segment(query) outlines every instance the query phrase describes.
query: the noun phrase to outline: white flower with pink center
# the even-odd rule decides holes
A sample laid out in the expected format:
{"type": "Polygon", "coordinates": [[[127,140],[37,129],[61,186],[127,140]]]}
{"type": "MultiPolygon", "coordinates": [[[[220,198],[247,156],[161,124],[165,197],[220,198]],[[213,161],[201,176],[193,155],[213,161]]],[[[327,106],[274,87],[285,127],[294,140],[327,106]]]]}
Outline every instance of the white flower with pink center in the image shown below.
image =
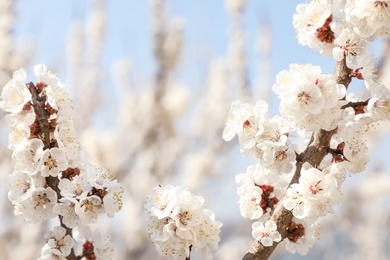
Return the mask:
{"type": "Polygon", "coordinates": [[[262,222],[254,222],[252,225],[252,235],[255,239],[259,240],[262,245],[265,246],[272,246],[273,243],[281,241],[281,235],[277,230],[277,226],[275,222],[271,220],[267,220],[264,225],[262,222]]]}

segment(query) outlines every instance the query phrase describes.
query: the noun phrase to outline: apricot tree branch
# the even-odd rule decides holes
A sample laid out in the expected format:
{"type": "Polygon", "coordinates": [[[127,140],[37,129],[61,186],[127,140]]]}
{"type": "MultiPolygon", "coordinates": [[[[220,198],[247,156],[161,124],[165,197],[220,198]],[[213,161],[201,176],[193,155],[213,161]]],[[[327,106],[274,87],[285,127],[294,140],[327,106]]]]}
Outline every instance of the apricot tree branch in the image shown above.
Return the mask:
{"type": "MultiPolygon", "coordinates": [[[[38,91],[35,85],[31,82],[26,84],[26,87],[30,90],[32,97],[31,102],[35,112],[39,126],[39,137],[43,142],[45,150],[51,148],[50,145],[51,141],[50,136],[50,125],[48,117],[48,114],[45,109],[46,95],[39,95],[38,91]]],[[[57,200],[60,200],[62,198],[59,187],[58,188],[59,181],[58,177],[48,176],[50,177],[46,177],[46,181],[48,186],[52,188],[57,194],[57,200]]],[[[62,220],[62,216],[59,216],[60,223],[61,227],[65,228],[66,234],[72,237],[72,230],[65,225],[62,220]]],[[[73,249],[72,249],[70,254],[67,256],[67,260],[76,260],[81,259],[76,256],[73,249]]]]}
{"type": "MultiPolygon", "coordinates": [[[[301,173],[302,165],[306,162],[310,163],[313,167],[317,167],[328,153],[330,146],[330,141],[333,135],[337,132],[337,128],[330,131],[326,131],[322,129],[314,133],[310,142],[306,149],[301,153],[297,155],[296,170],[291,180],[290,185],[294,183],[298,183],[301,173]]],[[[279,243],[286,238],[288,233],[287,231],[293,217],[293,215],[291,211],[284,208],[283,203],[286,197],[285,193],[280,201],[276,205],[270,219],[274,221],[278,227],[277,231],[281,234],[282,240],[279,242],[274,242],[272,246],[266,247],[261,244],[258,240],[254,241],[250,248],[244,256],[242,260],[263,260],[268,259],[279,243]]],[[[351,81],[351,70],[346,66],[345,57],[344,59],[336,63],[335,72],[334,72],[337,83],[342,84],[347,88],[351,81]]]]}

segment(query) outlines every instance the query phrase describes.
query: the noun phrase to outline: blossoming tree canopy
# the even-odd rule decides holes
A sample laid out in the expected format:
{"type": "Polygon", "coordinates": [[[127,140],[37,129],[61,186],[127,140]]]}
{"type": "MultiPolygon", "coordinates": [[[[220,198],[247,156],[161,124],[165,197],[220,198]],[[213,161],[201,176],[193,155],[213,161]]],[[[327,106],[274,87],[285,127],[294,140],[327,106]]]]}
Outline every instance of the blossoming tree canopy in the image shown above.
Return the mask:
{"type": "MultiPolygon", "coordinates": [[[[268,259],[278,244],[284,241],[287,251],[306,255],[319,234],[317,229],[320,218],[334,212],[334,206],[342,197],[342,185],[346,177],[363,171],[369,161],[365,134],[381,121],[388,120],[390,115],[389,90],[379,79],[374,57],[369,53],[371,43],[390,33],[390,1],[358,0],[316,0],[299,4],[291,21],[299,43],[313,49],[321,55],[332,57],[336,65],[334,74],[324,73],[322,67],[311,64],[292,64],[278,74],[272,89],[280,100],[279,115],[268,117],[269,107],[265,101],[246,102],[237,100],[232,103],[222,135],[223,140],[230,141],[237,135],[242,154],[256,158],[257,163],[236,176],[238,205],[241,215],[253,222],[251,235],[255,241],[245,254],[243,259],[268,259]],[[361,86],[361,92],[351,91],[350,82],[361,86]]],[[[0,107],[5,113],[10,129],[8,147],[12,152],[14,168],[8,179],[8,198],[13,205],[14,213],[30,224],[37,224],[54,219],[55,226],[43,236],[39,259],[114,259],[114,246],[108,236],[103,234],[96,224],[102,214],[112,218],[123,206],[123,187],[108,171],[92,164],[86,154],[81,151],[73,120],[74,107],[63,84],[45,65],[38,65],[33,69],[37,80],[29,83],[25,69],[17,69],[1,91],[0,107]]],[[[219,244],[222,224],[210,209],[205,209],[205,198],[193,194],[187,189],[176,186],[158,186],[144,204],[147,215],[146,231],[157,249],[163,254],[172,256],[176,259],[190,259],[191,252],[198,252],[202,259],[211,259],[219,244]]],[[[154,8],[158,16],[155,22],[155,55],[159,64],[159,83],[166,91],[170,76],[176,67],[182,44],[183,34],[180,25],[170,33],[164,29],[161,9],[154,8]]],[[[229,1],[228,8],[236,22],[231,33],[236,38],[231,49],[236,71],[236,82],[247,95],[244,51],[245,47],[242,18],[243,0],[229,1]]],[[[162,110],[176,98],[162,98],[154,93],[148,104],[151,108],[157,99],[160,103],[156,110],[162,110]]],[[[174,123],[176,107],[161,113],[174,123]]],[[[164,134],[158,134],[155,141],[170,135],[172,125],[167,125],[164,134]]],[[[158,122],[142,129],[154,130],[165,120],[160,116],[158,122]]],[[[171,142],[166,142],[149,154],[173,146],[171,142]]],[[[158,177],[163,176],[169,167],[159,169],[158,177]]],[[[209,99],[214,102],[222,87],[209,99]]],[[[219,146],[215,146],[216,156],[220,151],[219,146]]],[[[214,164],[214,155],[209,163],[214,164]]]]}
{"type": "Polygon", "coordinates": [[[74,247],[78,241],[82,246],[81,256],[94,256],[98,259],[113,259],[113,249],[108,236],[102,236],[95,223],[100,215],[104,213],[111,218],[122,208],[122,198],[123,188],[105,169],[96,167],[89,162],[87,156],[80,151],[78,141],[73,124],[73,105],[64,86],[55,75],[48,70],[45,65],[37,65],[33,70],[38,79],[37,83],[26,83],[27,76],[24,69],[20,69],[14,72],[12,79],[5,85],[1,94],[0,108],[8,113],[7,118],[11,131],[9,138],[9,147],[13,152],[12,157],[15,163],[14,171],[9,177],[9,190],[8,197],[14,206],[14,213],[22,217],[29,223],[38,223],[58,216],[61,223],[45,235],[46,243],[42,249],[40,259],[78,259],[74,247]]]}

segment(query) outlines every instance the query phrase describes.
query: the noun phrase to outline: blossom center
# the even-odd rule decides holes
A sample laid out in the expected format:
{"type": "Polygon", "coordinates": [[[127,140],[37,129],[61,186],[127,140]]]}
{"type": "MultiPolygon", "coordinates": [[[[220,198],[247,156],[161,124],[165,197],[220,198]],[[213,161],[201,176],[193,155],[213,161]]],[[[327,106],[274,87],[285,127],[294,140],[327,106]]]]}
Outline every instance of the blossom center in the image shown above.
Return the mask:
{"type": "Polygon", "coordinates": [[[57,161],[53,158],[50,156],[49,156],[47,161],[43,163],[45,164],[44,165],[48,167],[49,170],[53,170],[52,169],[57,167],[57,161]]]}
{"type": "Polygon", "coordinates": [[[244,127],[249,127],[251,124],[249,120],[247,119],[243,124],[244,127]]]}
{"type": "Polygon", "coordinates": [[[191,218],[191,216],[188,211],[183,212],[178,214],[179,215],[179,219],[182,224],[186,226],[191,218]]]}
{"type": "Polygon", "coordinates": [[[388,4],[386,2],[382,1],[375,1],[374,4],[375,7],[378,7],[384,9],[388,7],[388,4]]]}
{"type": "Polygon", "coordinates": [[[275,157],[275,161],[279,161],[278,162],[285,160],[287,157],[286,151],[277,151],[275,157]]]}
{"type": "Polygon", "coordinates": [[[60,248],[66,245],[64,239],[65,238],[62,238],[56,241],[57,247],[57,249],[61,249],[60,248]]]}
{"type": "Polygon", "coordinates": [[[17,184],[16,187],[21,188],[23,192],[23,194],[25,193],[31,188],[31,184],[27,182],[21,182],[17,184]]]}
{"type": "Polygon", "coordinates": [[[312,194],[314,195],[323,190],[320,186],[319,186],[322,181],[323,180],[320,180],[314,183],[310,184],[309,188],[312,194]]]}
{"type": "Polygon", "coordinates": [[[307,102],[310,98],[310,96],[307,92],[303,91],[304,92],[300,92],[297,97],[299,102],[307,104],[307,102]]]}
{"type": "Polygon", "coordinates": [[[35,208],[39,206],[45,205],[46,204],[50,202],[50,199],[48,198],[46,193],[41,194],[43,195],[39,194],[37,195],[38,197],[38,201],[36,203],[35,208]]]}
{"type": "Polygon", "coordinates": [[[94,206],[92,202],[93,201],[85,200],[82,206],[84,206],[84,212],[91,211],[93,211],[93,208],[94,206]]]}
{"type": "Polygon", "coordinates": [[[347,55],[356,56],[357,54],[357,52],[356,47],[357,47],[356,43],[351,44],[349,39],[348,39],[344,46],[340,47],[344,50],[344,55],[347,56],[347,55]]]}

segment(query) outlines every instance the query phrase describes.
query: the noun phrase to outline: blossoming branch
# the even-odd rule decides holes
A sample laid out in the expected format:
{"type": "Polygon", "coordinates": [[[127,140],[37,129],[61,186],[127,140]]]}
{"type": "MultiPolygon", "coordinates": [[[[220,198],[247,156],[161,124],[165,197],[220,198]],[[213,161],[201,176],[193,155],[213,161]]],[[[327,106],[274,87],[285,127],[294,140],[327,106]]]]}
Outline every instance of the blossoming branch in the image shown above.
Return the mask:
{"type": "Polygon", "coordinates": [[[362,172],[368,162],[367,149],[364,135],[380,121],[390,119],[390,90],[380,83],[374,63],[374,58],[368,54],[369,44],[380,37],[388,34],[390,29],[390,1],[344,1],[321,0],[298,5],[293,21],[299,43],[311,47],[323,55],[333,56],[336,62],[334,75],[323,74],[320,67],[309,64],[291,64],[288,70],[278,73],[273,89],[280,99],[279,109],[282,116],[266,117],[268,107],[264,101],[258,101],[254,104],[233,101],[222,137],[229,142],[236,134],[239,139],[241,153],[247,156],[254,156],[259,160],[256,165],[248,167],[246,172],[237,176],[239,203],[242,216],[255,221],[252,226],[252,235],[256,239],[243,259],[267,259],[282,240],[286,240],[286,249],[292,253],[306,254],[315,241],[318,219],[333,212],[333,206],[341,200],[341,186],[347,175],[362,172]],[[358,93],[352,93],[348,88],[353,79],[358,81],[365,87],[358,93]]]}
{"type": "Polygon", "coordinates": [[[46,243],[42,249],[40,259],[81,259],[85,257],[89,259],[113,259],[113,248],[108,237],[102,234],[94,224],[102,213],[112,218],[115,212],[121,210],[123,188],[105,169],[96,167],[89,162],[87,155],[81,152],[73,124],[72,116],[74,108],[63,85],[56,76],[49,71],[45,65],[36,65],[34,72],[38,79],[37,83],[25,83],[27,76],[24,69],[20,69],[14,72],[13,77],[4,87],[1,95],[0,108],[8,113],[7,118],[11,131],[9,138],[9,147],[13,152],[12,157],[15,163],[14,171],[9,179],[9,191],[8,196],[14,207],[15,215],[23,217],[27,223],[34,224],[59,216],[59,224],[45,235],[46,243]],[[75,252],[74,247],[77,243],[81,243],[81,252],[75,252]]]}

